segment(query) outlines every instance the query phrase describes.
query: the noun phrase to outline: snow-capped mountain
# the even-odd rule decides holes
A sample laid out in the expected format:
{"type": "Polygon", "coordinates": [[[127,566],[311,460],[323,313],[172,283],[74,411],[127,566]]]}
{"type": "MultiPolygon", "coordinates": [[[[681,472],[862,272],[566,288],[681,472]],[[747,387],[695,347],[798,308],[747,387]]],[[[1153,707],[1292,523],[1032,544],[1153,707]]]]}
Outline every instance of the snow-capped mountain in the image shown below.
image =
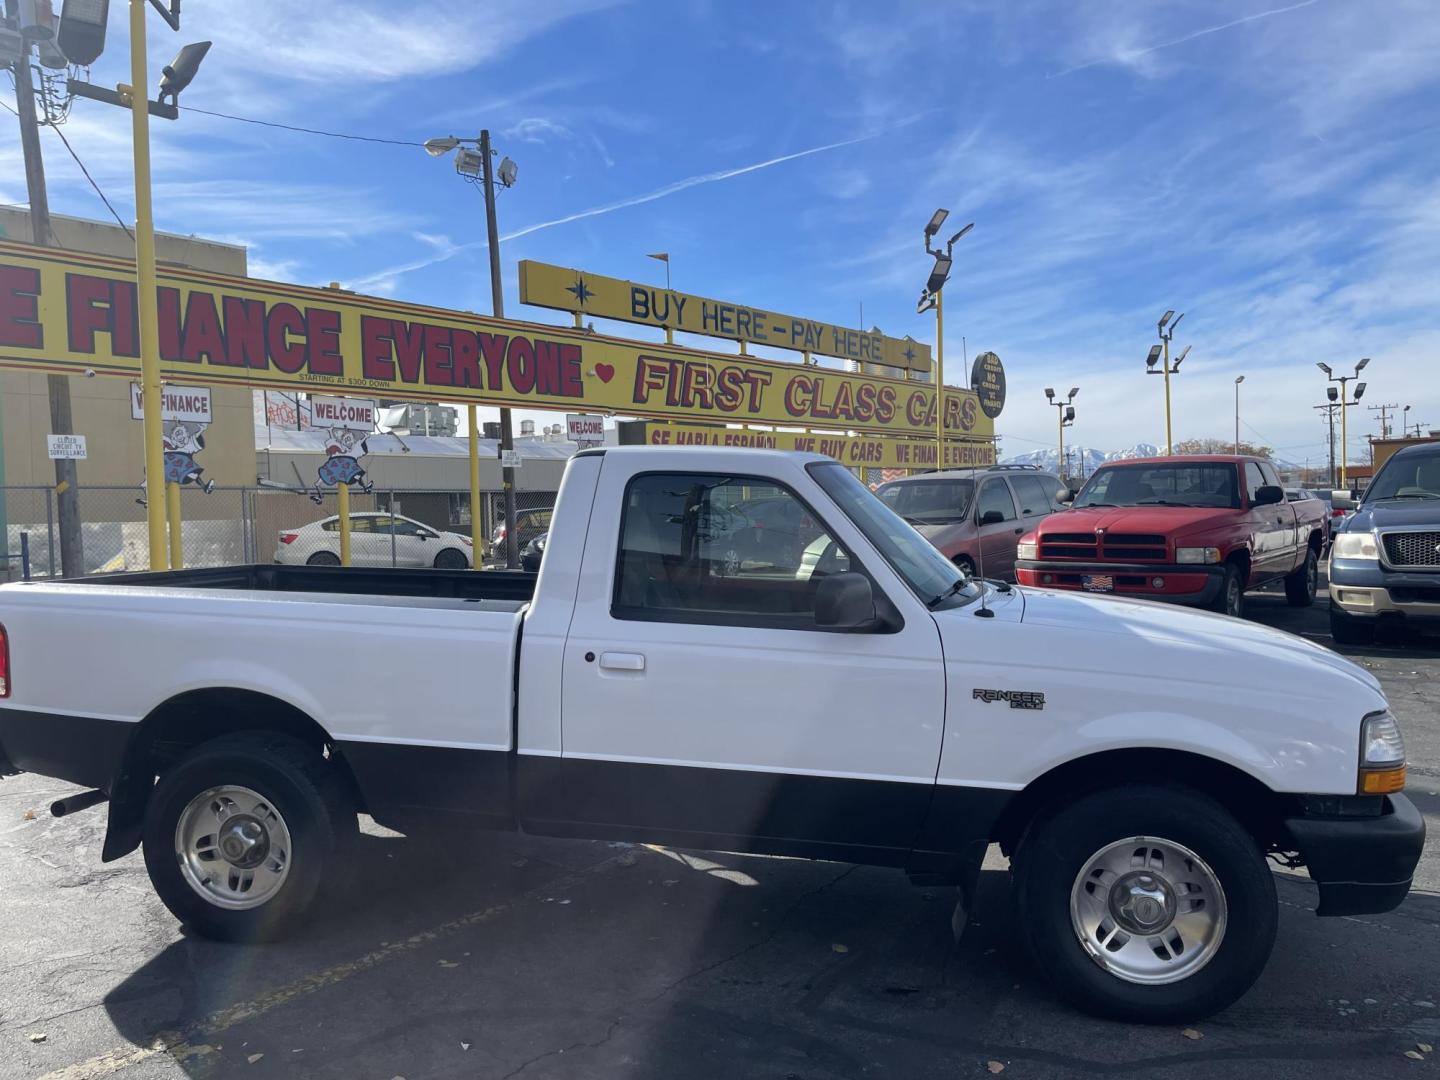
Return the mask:
{"type": "Polygon", "coordinates": [[[1157,445],[1141,442],[1127,449],[1112,451],[1105,456],[1105,460],[1117,460],[1154,457],[1160,455],[1160,451],[1157,445]]]}
{"type": "MultiPolygon", "coordinates": [[[[1080,446],[1072,447],[1067,445],[1066,452],[1069,474],[1076,474],[1082,472],[1086,475],[1108,459],[1105,452],[1092,448],[1080,446]]],[[[1058,449],[1051,448],[1033,451],[1005,458],[1002,464],[1014,464],[1035,465],[1043,470],[1058,473],[1058,449]]]]}

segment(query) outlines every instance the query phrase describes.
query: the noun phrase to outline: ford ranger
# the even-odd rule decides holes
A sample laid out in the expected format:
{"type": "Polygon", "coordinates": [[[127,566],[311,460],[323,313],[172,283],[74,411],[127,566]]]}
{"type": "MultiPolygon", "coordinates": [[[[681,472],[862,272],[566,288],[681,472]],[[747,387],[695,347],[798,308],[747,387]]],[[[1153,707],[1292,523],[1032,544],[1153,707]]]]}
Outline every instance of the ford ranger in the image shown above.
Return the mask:
{"type": "Polygon", "coordinates": [[[1103,465],[1090,476],[1069,510],[1046,518],[1017,545],[1016,578],[1021,584],[1116,594],[1206,607],[1238,618],[1242,613],[1245,591],[1282,580],[1290,604],[1305,607],[1314,602],[1326,530],[1325,508],[1319,500],[1288,501],[1272,464],[1259,458],[1213,455],[1124,460],[1103,465]]]}
{"type": "Polygon", "coordinates": [[[963,573],[839,464],[823,456],[743,449],[637,447],[582,451],[568,465],[539,577],[518,573],[264,565],[0,586],[0,763],[93,788],[58,801],[57,815],[108,800],[104,861],[140,848],[155,889],[175,916],[201,935],[239,941],[278,936],[303,916],[324,917],[319,886],[351,863],[359,811],[406,833],[448,824],[845,861],[904,869],[917,883],[958,885],[960,926],[989,843],[1010,854],[1018,925],[1037,967],[1076,1005],[1103,1015],[1158,1022],[1202,1016],[1234,1002],[1264,968],[1276,934],[1277,900],[1268,858],[1310,870],[1321,916],[1388,911],[1405,899],[1424,839],[1424,821],[1406,797],[1403,736],[1374,677],[1328,650],[1279,631],[1161,605],[993,583],[963,573]],[[761,499],[792,500],[812,524],[804,544],[737,545],[731,532],[748,520],[732,508],[761,499]]]}

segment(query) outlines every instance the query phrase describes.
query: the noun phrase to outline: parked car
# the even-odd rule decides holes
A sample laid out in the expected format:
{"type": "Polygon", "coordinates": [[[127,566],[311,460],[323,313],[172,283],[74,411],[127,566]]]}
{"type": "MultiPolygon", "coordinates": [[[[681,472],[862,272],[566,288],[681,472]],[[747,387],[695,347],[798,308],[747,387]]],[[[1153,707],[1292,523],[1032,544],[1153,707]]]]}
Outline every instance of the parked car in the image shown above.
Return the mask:
{"type": "Polygon", "coordinates": [[[567,466],[541,575],[270,566],[206,568],[0,585],[0,773],[19,768],[94,788],[56,803],[57,817],[108,799],[107,862],[139,847],[158,896],[194,933],[230,941],[277,937],[327,901],[323,881],[352,869],[358,810],[411,836],[446,823],[901,867],[925,886],[955,885],[961,900],[951,925],[963,926],[989,842],[1011,855],[1017,933],[1039,971],[1076,1005],[1106,1017],[1189,1023],[1233,1003],[1263,970],[1277,933],[1277,892],[1266,854],[1311,870],[1322,916],[1390,911],[1405,898],[1424,843],[1425,821],[1404,795],[1404,740],[1376,679],[1326,648],[1272,629],[1153,604],[1015,587],[968,578],[833,458],[752,449],[619,447],[578,452],[567,466]],[[811,515],[818,534],[788,567],[723,567],[702,535],[755,477],[811,515]],[[75,641],[105,643],[85,652],[84,677],[75,677],[75,641]]]}
{"type": "Polygon", "coordinates": [[[982,573],[987,577],[1014,581],[1016,546],[1023,532],[1063,506],[1070,488],[1057,476],[1027,467],[1001,466],[988,469],[943,470],[890,481],[876,489],[877,496],[968,574],[982,573]]]}
{"type": "MultiPolygon", "coordinates": [[[[403,516],[384,513],[356,513],[350,515],[351,565],[358,566],[434,567],[444,569],[465,569],[473,564],[471,538],[459,533],[440,531],[403,516]]],[[[341,566],[340,538],[340,517],[336,515],[306,525],[280,531],[273,559],[276,564],[341,566]]]]}
{"type": "Polygon", "coordinates": [[[1347,491],[1333,491],[1334,505],[1355,511],[1334,538],[1329,569],[1330,620],[1332,637],[1340,643],[1360,643],[1370,639],[1377,627],[1389,623],[1440,625],[1440,443],[1408,446],[1394,453],[1383,465],[1358,503],[1347,491]]]}
{"type": "Polygon", "coordinates": [[[545,548],[548,538],[548,533],[540,533],[528,542],[520,554],[521,569],[530,572],[538,572],[543,558],[545,548]]]}
{"type": "Polygon", "coordinates": [[[1230,455],[1198,455],[1132,459],[1103,464],[1092,474],[1068,510],[1049,517],[1019,543],[1017,574],[1020,584],[1107,593],[1200,606],[1235,616],[1242,615],[1244,591],[1281,579],[1291,605],[1308,606],[1315,599],[1326,518],[1317,500],[1288,501],[1272,464],[1258,458],[1230,455]]]}
{"type": "MultiPolygon", "coordinates": [[[[543,506],[517,510],[517,548],[522,550],[538,535],[548,531],[553,513],[553,506],[543,506]]],[[[508,523],[502,518],[492,531],[490,547],[492,558],[498,558],[504,564],[508,523]]]]}

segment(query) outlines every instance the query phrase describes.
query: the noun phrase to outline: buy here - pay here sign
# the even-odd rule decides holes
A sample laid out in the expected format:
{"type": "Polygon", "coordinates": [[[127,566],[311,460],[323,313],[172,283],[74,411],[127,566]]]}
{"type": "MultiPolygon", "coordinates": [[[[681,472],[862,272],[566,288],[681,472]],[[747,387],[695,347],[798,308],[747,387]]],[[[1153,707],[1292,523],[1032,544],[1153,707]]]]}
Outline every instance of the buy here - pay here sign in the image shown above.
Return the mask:
{"type": "MultiPolygon", "coordinates": [[[[934,435],[937,402],[931,386],[741,356],[721,355],[319,289],[163,266],[158,271],[159,350],[163,377],[180,382],[276,387],[324,394],[377,396],[670,418],[830,427],[881,433],[934,435]]],[[[140,370],[136,292],[131,261],[0,241],[0,366],[135,377],[140,370]]],[[[970,391],[946,389],[944,406],[945,430],[954,437],[989,438],[994,426],[970,391]]]]}

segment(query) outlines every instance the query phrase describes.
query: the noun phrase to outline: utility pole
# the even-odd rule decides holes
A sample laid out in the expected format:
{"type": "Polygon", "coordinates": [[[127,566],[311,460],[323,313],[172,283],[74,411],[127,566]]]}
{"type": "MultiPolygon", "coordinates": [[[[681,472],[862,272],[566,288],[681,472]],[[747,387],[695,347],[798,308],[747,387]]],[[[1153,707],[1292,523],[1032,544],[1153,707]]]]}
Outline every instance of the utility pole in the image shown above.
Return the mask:
{"type": "MultiPolygon", "coordinates": [[[[13,65],[17,110],[29,203],[33,244],[50,247],[52,234],[30,63],[30,44],[27,38],[22,45],[22,57],[13,65]]],[[[69,577],[84,576],[85,565],[78,499],[77,467],[75,460],[55,459],[54,464],[62,575],[69,577]]],[[[51,432],[55,434],[74,434],[68,375],[48,374],[47,379],[51,432]]],[[[18,26],[20,21],[18,0],[6,0],[6,15],[18,26]]]]}
{"type": "Polygon", "coordinates": [[[1329,482],[1332,488],[1336,485],[1335,456],[1335,438],[1334,419],[1335,411],[1339,406],[1338,402],[1331,402],[1312,407],[1325,412],[1328,426],[1328,468],[1329,482]]]}
{"type": "MultiPolygon", "coordinates": [[[[504,318],[501,274],[490,132],[486,129],[481,131],[479,149],[482,160],[484,197],[486,212],[493,313],[496,318],[504,318]]],[[[506,565],[510,570],[519,567],[518,536],[515,499],[515,472],[509,464],[505,463],[502,468],[503,495],[506,520],[506,565]]],[[[501,461],[506,463],[513,450],[513,434],[510,408],[502,406],[499,410],[501,430],[501,461]]],[[[472,530],[474,517],[478,508],[472,506],[472,530]]]]}
{"type": "Polygon", "coordinates": [[[1368,411],[1380,413],[1381,438],[1387,440],[1390,436],[1389,420],[1391,412],[1399,408],[1399,404],[1393,403],[1368,406],[1368,411]]]}

